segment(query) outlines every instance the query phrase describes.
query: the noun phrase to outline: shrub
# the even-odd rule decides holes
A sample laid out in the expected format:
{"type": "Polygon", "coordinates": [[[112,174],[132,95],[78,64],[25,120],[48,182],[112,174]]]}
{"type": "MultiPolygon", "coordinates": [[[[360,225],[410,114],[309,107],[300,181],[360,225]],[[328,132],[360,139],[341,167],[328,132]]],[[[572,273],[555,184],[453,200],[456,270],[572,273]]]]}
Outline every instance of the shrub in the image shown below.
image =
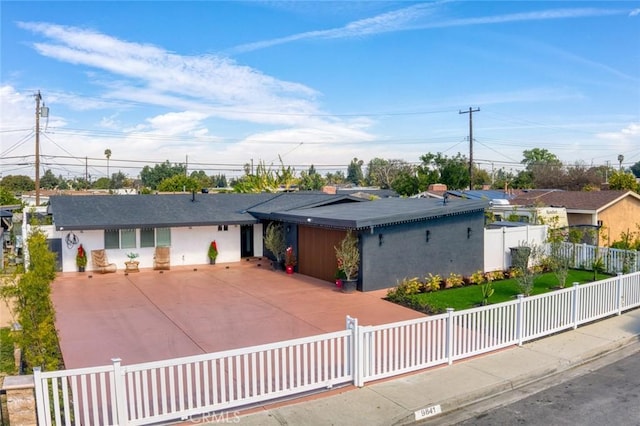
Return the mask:
{"type": "Polygon", "coordinates": [[[478,285],[484,283],[487,279],[484,274],[483,271],[479,270],[474,273],[473,273],[469,279],[470,283],[478,285]]]}
{"type": "Polygon", "coordinates": [[[495,271],[487,272],[485,276],[488,282],[489,281],[496,281],[501,280],[505,278],[505,275],[503,271],[495,271]]]}
{"type": "Polygon", "coordinates": [[[439,290],[441,286],[442,280],[441,276],[437,274],[433,275],[429,273],[424,284],[424,287],[425,291],[430,292],[434,292],[439,290]]]}
{"type": "Polygon", "coordinates": [[[388,291],[387,296],[388,299],[394,301],[401,301],[407,298],[407,296],[416,294],[420,293],[423,286],[419,279],[416,277],[412,278],[404,278],[395,288],[388,291]]]}
{"type": "Polygon", "coordinates": [[[449,275],[445,280],[445,288],[451,288],[460,287],[463,285],[464,281],[461,275],[460,274],[456,274],[452,272],[449,275]]]}

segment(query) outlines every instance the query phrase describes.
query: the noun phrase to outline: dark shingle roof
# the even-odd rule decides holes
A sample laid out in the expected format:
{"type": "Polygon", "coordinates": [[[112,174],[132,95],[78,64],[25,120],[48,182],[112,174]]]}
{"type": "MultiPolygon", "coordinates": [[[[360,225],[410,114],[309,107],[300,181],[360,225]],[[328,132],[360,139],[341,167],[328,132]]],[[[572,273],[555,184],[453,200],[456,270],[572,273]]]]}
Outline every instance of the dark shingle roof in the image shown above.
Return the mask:
{"type": "Polygon", "coordinates": [[[49,210],[53,215],[56,228],[73,229],[135,228],[148,227],[194,226],[222,224],[250,224],[258,221],[246,211],[249,207],[274,196],[274,194],[197,194],[193,197],[187,193],[178,195],[123,195],[101,196],[55,196],[50,198],[49,210]]]}
{"type": "Polygon", "coordinates": [[[331,204],[347,202],[359,202],[364,200],[344,195],[335,195],[318,192],[297,192],[293,193],[281,193],[276,195],[272,198],[255,205],[247,210],[257,218],[268,218],[272,213],[292,210],[302,208],[311,208],[331,204]]]}
{"type": "Polygon", "coordinates": [[[407,199],[391,198],[367,201],[344,195],[334,195],[310,192],[306,193],[223,194],[135,195],[90,196],[53,196],[50,200],[49,212],[53,215],[56,228],[70,230],[115,229],[154,227],[198,226],[232,224],[251,224],[263,219],[289,221],[343,229],[359,229],[369,227],[424,220],[437,217],[453,215],[482,210],[488,205],[488,201],[451,200],[445,205],[442,200],[424,199],[407,199]]]}
{"type": "Polygon", "coordinates": [[[273,217],[283,221],[342,229],[361,229],[373,226],[381,226],[420,221],[446,216],[462,214],[477,211],[483,211],[488,205],[488,201],[450,200],[445,206],[442,200],[415,198],[391,198],[350,204],[338,204],[310,209],[300,209],[274,214],[273,217]]]}
{"type": "Polygon", "coordinates": [[[224,194],[214,194],[142,195],[58,196],[51,197],[49,211],[53,215],[56,229],[81,230],[120,228],[195,226],[234,224],[248,224],[257,223],[259,218],[268,218],[272,212],[314,206],[334,202],[352,201],[350,197],[342,195],[332,195],[320,193],[271,193],[249,194],[228,193],[224,194]]]}
{"type": "Polygon", "coordinates": [[[591,191],[555,191],[557,190],[545,191],[536,190],[524,193],[509,201],[514,205],[535,205],[564,207],[571,210],[591,210],[596,211],[606,207],[624,197],[630,195],[640,199],[640,196],[631,191],[621,190],[591,191]]]}

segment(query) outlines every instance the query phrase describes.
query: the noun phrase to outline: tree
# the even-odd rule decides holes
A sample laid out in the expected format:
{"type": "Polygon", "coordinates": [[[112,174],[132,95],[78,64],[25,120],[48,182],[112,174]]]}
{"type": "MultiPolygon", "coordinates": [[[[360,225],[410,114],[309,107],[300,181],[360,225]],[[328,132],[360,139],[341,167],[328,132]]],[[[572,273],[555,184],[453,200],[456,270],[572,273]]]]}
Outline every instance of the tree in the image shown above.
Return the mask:
{"type": "Polygon", "coordinates": [[[367,185],[379,187],[383,189],[387,189],[392,188],[394,180],[401,174],[407,175],[413,173],[413,167],[403,160],[397,159],[388,160],[380,158],[374,158],[369,163],[367,170],[367,174],[366,181],[367,185]]]}
{"type": "Polygon", "coordinates": [[[557,156],[546,149],[534,148],[535,149],[527,150],[523,151],[523,160],[520,162],[526,166],[527,170],[531,171],[532,168],[537,165],[560,164],[561,163],[557,156]]]}
{"type": "Polygon", "coordinates": [[[119,173],[114,173],[111,178],[111,188],[118,189],[122,188],[126,186],[127,186],[129,180],[126,176],[125,174],[120,171],[117,172],[119,173]]]}
{"type": "Polygon", "coordinates": [[[473,188],[481,188],[485,185],[491,185],[491,177],[488,171],[478,168],[474,163],[473,168],[473,188]]]}
{"type": "Polygon", "coordinates": [[[235,192],[246,193],[276,192],[279,186],[277,177],[269,166],[268,168],[262,160],[257,166],[254,174],[251,173],[251,169],[249,168],[245,170],[245,175],[233,182],[233,188],[235,192]]]}
{"type": "Polygon", "coordinates": [[[218,188],[226,188],[228,185],[226,176],[223,174],[216,174],[211,176],[211,180],[213,187],[218,188]]]}
{"type": "Polygon", "coordinates": [[[496,189],[505,190],[513,187],[512,184],[516,176],[511,171],[507,171],[503,168],[496,170],[493,179],[492,189],[496,189]]]}
{"type": "Polygon", "coordinates": [[[106,149],[104,152],[105,155],[107,159],[107,176],[109,176],[109,161],[112,154],[111,150],[110,149],[106,149]]]}
{"type": "Polygon", "coordinates": [[[638,161],[630,167],[630,171],[633,173],[636,178],[640,178],[640,161],[638,161]]]}
{"type": "Polygon", "coordinates": [[[401,196],[411,196],[420,193],[420,182],[418,177],[416,173],[408,171],[401,171],[396,177],[392,183],[391,188],[401,196]]]}
{"type": "Polygon", "coordinates": [[[201,190],[203,188],[209,188],[212,182],[211,178],[202,170],[198,170],[200,171],[195,171],[191,172],[190,177],[190,178],[195,180],[200,186],[201,190]]]}
{"type": "Polygon", "coordinates": [[[38,366],[47,371],[60,369],[60,357],[55,322],[55,310],[50,297],[51,291],[51,284],[56,276],[55,265],[55,254],[48,249],[46,235],[35,226],[26,240],[29,256],[29,264],[27,270],[17,281],[17,285],[3,286],[1,290],[4,297],[12,297],[15,302],[14,306],[17,313],[17,319],[22,329],[16,336],[17,343],[21,348],[29,371],[38,366]]]}
{"type": "Polygon", "coordinates": [[[58,189],[63,190],[67,190],[70,188],[69,183],[62,175],[59,175],[58,178],[58,189]]]}
{"type": "Polygon", "coordinates": [[[186,176],[183,174],[178,174],[171,177],[165,179],[157,185],[157,190],[163,192],[187,192],[198,191],[201,189],[199,184],[196,180],[186,176]]]}
{"type": "Polygon", "coordinates": [[[325,180],[320,174],[316,172],[315,168],[312,164],[307,171],[302,171],[299,180],[299,190],[321,190],[325,184],[325,180]]]}
{"type": "Polygon", "coordinates": [[[109,189],[111,186],[111,181],[109,178],[105,177],[101,177],[92,184],[92,188],[97,189],[109,189]]]}
{"type": "Polygon", "coordinates": [[[525,165],[525,170],[519,172],[513,183],[514,187],[523,189],[536,187],[534,180],[534,176],[539,175],[545,175],[548,171],[549,168],[556,170],[562,166],[562,164],[555,154],[551,153],[547,149],[533,148],[535,149],[523,151],[523,160],[521,160],[521,164],[525,165]]]}
{"type": "Polygon", "coordinates": [[[40,179],[40,187],[44,189],[53,189],[59,186],[59,179],[55,176],[51,170],[46,170],[42,177],[40,179]]]}
{"type": "Polygon", "coordinates": [[[35,183],[30,177],[22,175],[9,175],[2,178],[0,185],[10,191],[14,192],[22,192],[31,191],[35,189],[35,183]]]}
{"type": "Polygon", "coordinates": [[[469,180],[468,161],[465,156],[459,153],[455,156],[450,158],[439,153],[435,154],[429,153],[421,156],[422,168],[418,171],[427,175],[429,183],[443,183],[450,189],[464,189],[469,187],[469,180]]]}
{"type": "Polygon", "coordinates": [[[146,166],[141,170],[140,176],[142,184],[152,189],[157,189],[158,184],[166,179],[176,175],[185,175],[186,171],[186,167],[184,165],[180,164],[171,165],[168,160],[163,163],[155,165],[153,168],[146,166]]]}
{"type": "Polygon", "coordinates": [[[613,190],[631,190],[636,192],[640,192],[639,186],[633,174],[622,171],[613,170],[609,178],[609,188],[613,190]]]}
{"type": "Polygon", "coordinates": [[[15,197],[13,193],[7,189],[1,186],[0,187],[0,205],[17,205],[21,204],[21,200],[16,197],[15,197]]]}
{"type": "Polygon", "coordinates": [[[364,181],[364,177],[362,169],[363,161],[356,158],[353,159],[347,168],[347,175],[346,180],[351,183],[355,185],[361,185],[364,181]]]}
{"type": "Polygon", "coordinates": [[[278,185],[284,187],[285,190],[290,190],[293,186],[297,184],[297,180],[295,176],[295,169],[290,166],[285,166],[283,162],[281,157],[279,155],[279,159],[281,164],[280,169],[275,172],[276,178],[278,185]]]}
{"type": "Polygon", "coordinates": [[[286,249],[286,238],[283,226],[281,223],[276,222],[272,222],[267,225],[265,232],[264,243],[265,247],[275,258],[277,264],[273,265],[275,270],[276,267],[281,261],[286,249]]]}
{"type": "Polygon", "coordinates": [[[329,172],[326,173],[325,178],[326,184],[329,185],[341,184],[346,182],[346,178],[343,171],[336,171],[335,173],[329,172]]]}

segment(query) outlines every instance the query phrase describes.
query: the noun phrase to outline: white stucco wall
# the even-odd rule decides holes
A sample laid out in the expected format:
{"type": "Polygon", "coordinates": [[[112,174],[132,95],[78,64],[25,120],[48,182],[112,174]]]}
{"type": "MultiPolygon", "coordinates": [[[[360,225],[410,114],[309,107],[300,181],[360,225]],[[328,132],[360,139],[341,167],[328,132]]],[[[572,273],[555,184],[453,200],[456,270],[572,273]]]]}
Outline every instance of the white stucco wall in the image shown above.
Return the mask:
{"type": "MultiPolygon", "coordinates": [[[[195,227],[183,227],[171,228],[171,266],[201,265],[209,263],[208,250],[211,241],[216,240],[219,252],[216,263],[240,262],[241,258],[240,225],[229,225],[227,231],[219,230],[217,226],[195,227]]],[[[104,247],[104,231],[72,231],[77,238],[78,244],[69,247],[65,241],[69,231],[51,231],[50,238],[61,238],[63,254],[63,272],[69,272],[76,271],[75,258],[79,244],[82,244],[88,255],[87,272],[92,270],[90,250],[100,249],[104,247]]],[[[140,268],[153,268],[154,247],[140,248],[140,230],[136,229],[136,249],[107,249],[107,256],[110,263],[115,263],[120,271],[125,269],[125,261],[129,260],[126,254],[132,251],[139,254],[138,260],[140,268]]],[[[262,225],[254,225],[254,256],[263,256],[262,243],[262,225]]]]}

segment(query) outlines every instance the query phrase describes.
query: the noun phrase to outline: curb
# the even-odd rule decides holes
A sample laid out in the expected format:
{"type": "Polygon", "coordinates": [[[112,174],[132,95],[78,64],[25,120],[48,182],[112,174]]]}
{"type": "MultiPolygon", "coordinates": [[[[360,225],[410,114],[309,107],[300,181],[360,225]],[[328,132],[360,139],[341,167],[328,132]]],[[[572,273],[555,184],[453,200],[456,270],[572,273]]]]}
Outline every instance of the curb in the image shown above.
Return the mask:
{"type": "MultiPolygon", "coordinates": [[[[633,336],[624,339],[618,340],[586,353],[575,360],[565,363],[560,360],[557,368],[534,370],[510,380],[505,380],[499,383],[469,392],[461,395],[452,400],[440,403],[442,413],[433,417],[416,421],[413,413],[392,424],[396,426],[446,424],[446,418],[458,412],[462,412],[470,407],[504,395],[510,391],[516,391],[527,386],[550,379],[564,373],[586,366],[613,354],[618,353],[638,343],[638,336],[633,336]]],[[[640,351],[639,345],[635,351],[640,351]]]]}

